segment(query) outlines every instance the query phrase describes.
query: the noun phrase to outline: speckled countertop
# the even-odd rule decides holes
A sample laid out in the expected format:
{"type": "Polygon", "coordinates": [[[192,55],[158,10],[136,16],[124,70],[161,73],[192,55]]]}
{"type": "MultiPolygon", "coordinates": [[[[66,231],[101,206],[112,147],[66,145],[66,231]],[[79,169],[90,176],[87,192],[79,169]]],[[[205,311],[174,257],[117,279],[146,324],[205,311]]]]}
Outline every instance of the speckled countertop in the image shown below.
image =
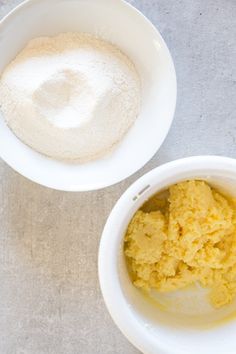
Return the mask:
{"type": "MultiPolygon", "coordinates": [[[[135,354],[139,352],[131,346],[115,326],[106,310],[100,292],[97,275],[97,253],[100,236],[106,219],[114,203],[130,184],[140,176],[151,169],[167,161],[186,156],[202,154],[215,154],[236,157],[236,22],[236,0],[130,0],[129,2],[138,8],[157,26],[167,43],[172,54],[176,67],[178,79],[178,101],[175,119],[167,139],[155,157],[140,171],[122,183],[98,192],[78,193],[64,193],[46,189],[27,180],[14,172],[4,163],[0,161],[0,354],[135,354]]],[[[22,0],[0,0],[0,17],[1,17],[22,0]]]]}

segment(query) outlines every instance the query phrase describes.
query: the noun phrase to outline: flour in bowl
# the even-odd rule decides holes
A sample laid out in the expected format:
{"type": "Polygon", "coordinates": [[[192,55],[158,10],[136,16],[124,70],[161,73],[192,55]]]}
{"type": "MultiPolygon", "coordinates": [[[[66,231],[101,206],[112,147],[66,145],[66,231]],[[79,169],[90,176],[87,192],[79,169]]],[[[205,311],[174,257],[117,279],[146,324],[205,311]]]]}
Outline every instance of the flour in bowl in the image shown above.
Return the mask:
{"type": "Polygon", "coordinates": [[[111,151],[121,140],[135,121],[140,111],[141,90],[140,79],[134,65],[128,57],[115,46],[105,41],[96,38],[88,34],[78,33],[64,33],[54,37],[42,37],[31,40],[28,44],[7,67],[0,78],[0,107],[7,124],[17,137],[37,151],[55,159],[85,162],[104,156],[111,151]]]}

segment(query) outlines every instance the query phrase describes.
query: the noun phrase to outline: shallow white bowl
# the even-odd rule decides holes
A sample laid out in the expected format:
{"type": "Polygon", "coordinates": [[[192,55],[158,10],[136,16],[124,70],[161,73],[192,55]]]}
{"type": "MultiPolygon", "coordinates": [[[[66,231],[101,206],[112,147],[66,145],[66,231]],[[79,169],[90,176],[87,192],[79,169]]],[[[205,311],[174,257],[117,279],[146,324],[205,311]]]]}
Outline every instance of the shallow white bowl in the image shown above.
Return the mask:
{"type": "MultiPolygon", "coordinates": [[[[184,354],[188,353],[195,354],[220,354],[224,353],[231,354],[236,354],[236,342],[235,338],[236,328],[236,302],[219,310],[215,310],[204,302],[206,297],[199,298],[198,308],[194,315],[185,312],[187,307],[183,306],[168,312],[161,309],[142,295],[142,293],[133,286],[128,275],[123,254],[123,238],[129,222],[136,211],[149,197],[158,192],[177,182],[190,179],[203,179],[224,192],[236,197],[236,160],[222,157],[208,156],[204,157],[191,157],[171,162],[156,168],[139,179],[126,191],[117,203],[111,213],[104,229],[100,245],[99,256],[99,276],[101,288],[106,305],[114,321],[128,339],[140,350],[146,354],[184,354]],[[235,314],[235,320],[223,321],[233,313],[235,314]]],[[[192,299],[193,306],[202,290],[196,290],[191,299],[187,296],[187,302],[192,299]]],[[[186,293],[182,291],[183,301],[185,305],[186,293]]]]}
{"type": "Polygon", "coordinates": [[[3,117],[0,117],[0,155],[10,166],[23,175],[40,184],[60,190],[77,191],[93,190],[105,187],[121,181],[141,168],[155,153],[161,145],[167,134],[173,118],[176,101],[176,78],[174,66],[169,52],[160,34],[144,16],[134,8],[121,0],[29,0],[20,5],[0,22],[0,72],[32,38],[40,36],[51,36],[62,32],[75,31],[87,32],[109,41],[121,48],[134,62],[142,80],[143,95],[141,112],[135,124],[113,153],[105,158],[90,163],[79,165],[67,164],[50,159],[34,151],[17,139],[4,122],[3,117]]]}

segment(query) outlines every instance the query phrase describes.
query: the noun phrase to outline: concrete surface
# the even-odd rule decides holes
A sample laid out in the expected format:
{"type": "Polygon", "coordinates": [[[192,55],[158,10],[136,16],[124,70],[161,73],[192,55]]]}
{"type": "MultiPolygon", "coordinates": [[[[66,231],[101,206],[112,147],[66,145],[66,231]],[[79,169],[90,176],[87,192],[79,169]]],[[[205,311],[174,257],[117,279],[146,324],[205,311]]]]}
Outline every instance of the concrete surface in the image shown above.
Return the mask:
{"type": "MultiPolygon", "coordinates": [[[[0,164],[0,354],[134,354],[139,353],[128,342],[114,325],[106,310],[101,297],[97,276],[97,255],[99,240],[104,223],[112,207],[120,195],[132,182],[147,171],[167,161],[186,156],[201,154],[214,154],[236,157],[236,21],[236,0],[130,0],[129,2],[138,7],[159,28],[171,51],[175,62],[178,78],[178,104],[174,123],[167,139],[157,155],[138,173],[122,183],[98,192],[80,193],[63,193],[41,187],[18,175],[2,162],[0,164]]],[[[0,0],[0,13],[1,17],[17,4],[21,0],[0,0]]]]}

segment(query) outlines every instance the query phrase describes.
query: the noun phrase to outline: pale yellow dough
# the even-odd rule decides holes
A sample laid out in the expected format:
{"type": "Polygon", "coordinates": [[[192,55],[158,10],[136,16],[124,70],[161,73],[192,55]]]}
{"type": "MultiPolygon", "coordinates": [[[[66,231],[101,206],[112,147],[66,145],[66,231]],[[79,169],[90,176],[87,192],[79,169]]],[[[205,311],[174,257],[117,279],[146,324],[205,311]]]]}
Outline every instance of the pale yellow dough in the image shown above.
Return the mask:
{"type": "Polygon", "coordinates": [[[232,302],[236,293],[236,205],[233,199],[227,198],[203,181],[192,180],[173,185],[169,189],[169,195],[163,200],[158,195],[144,205],[134,216],[129,225],[125,238],[124,249],[135,286],[146,289],[153,288],[161,292],[168,292],[180,289],[197,282],[202,286],[210,289],[209,295],[212,305],[217,308],[232,302]]]}

